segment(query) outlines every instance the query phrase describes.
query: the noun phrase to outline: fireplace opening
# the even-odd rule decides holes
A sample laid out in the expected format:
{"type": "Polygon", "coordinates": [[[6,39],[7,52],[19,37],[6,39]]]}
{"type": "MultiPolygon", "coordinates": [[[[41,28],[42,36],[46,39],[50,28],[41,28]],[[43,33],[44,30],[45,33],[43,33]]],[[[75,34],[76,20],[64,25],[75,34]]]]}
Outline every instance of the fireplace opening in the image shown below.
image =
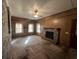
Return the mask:
{"type": "Polygon", "coordinates": [[[42,33],[44,33],[44,37],[48,39],[46,40],[48,40],[55,44],[59,44],[60,38],[60,30],[62,29],[58,28],[44,28],[44,32],[42,33]]]}
{"type": "Polygon", "coordinates": [[[45,37],[53,40],[54,38],[54,32],[48,31],[47,32],[46,30],[45,37]]]}

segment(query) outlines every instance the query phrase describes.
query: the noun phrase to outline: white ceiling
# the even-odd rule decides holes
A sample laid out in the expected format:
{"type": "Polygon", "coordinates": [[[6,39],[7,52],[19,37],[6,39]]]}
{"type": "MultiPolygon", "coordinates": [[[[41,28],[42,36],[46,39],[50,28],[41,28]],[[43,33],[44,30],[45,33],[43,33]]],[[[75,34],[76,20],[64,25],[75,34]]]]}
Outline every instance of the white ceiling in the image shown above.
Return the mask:
{"type": "Polygon", "coordinates": [[[28,19],[36,19],[33,15],[33,9],[36,8],[38,9],[38,12],[40,16],[37,19],[39,19],[48,16],[59,13],[59,12],[65,11],[73,8],[76,7],[76,0],[72,0],[72,2],[71,2],[71,0],[9,0],[8,3],[11,11],[11,14],[12,16],[18,16],[18,17],[22,17],[22,18],[28,18],[28,19]],[[72,4],[74,5],[72,6],[72,4]],[[73,3],[72,3],[73,2],[73,3]]]}

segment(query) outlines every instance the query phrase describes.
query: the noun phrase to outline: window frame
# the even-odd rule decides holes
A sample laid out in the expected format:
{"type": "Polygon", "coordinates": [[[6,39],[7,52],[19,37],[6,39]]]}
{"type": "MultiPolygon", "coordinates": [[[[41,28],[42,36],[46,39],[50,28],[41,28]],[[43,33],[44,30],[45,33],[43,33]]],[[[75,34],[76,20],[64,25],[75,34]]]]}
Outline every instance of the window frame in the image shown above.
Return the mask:
{"type": "Polygon", "coordinates": [[[37,23],[36,26],[36,33],[41,33],[41,27],[40,23],[37,23]]]}
{"type": "Polygon", "coordinates": [[[34,24],[33,23],[29,23],[28,26],[28,33],[34,33],[34,24]],[[31,24],[32,26],[32,28],[30,28],[32,30],[29,31],[29,28],[31,24]]]}
{"type": "Polygon", "coordinates": [[[22,23],[15,23],[15,33],[18,34],[23,33],[23,24],[22,23]],[[22,27],[18,27],[17,28],[17,24],[20,24],[18,25],[22,27]],[[20,29],[19,32],[16,30],[20,29]]]}

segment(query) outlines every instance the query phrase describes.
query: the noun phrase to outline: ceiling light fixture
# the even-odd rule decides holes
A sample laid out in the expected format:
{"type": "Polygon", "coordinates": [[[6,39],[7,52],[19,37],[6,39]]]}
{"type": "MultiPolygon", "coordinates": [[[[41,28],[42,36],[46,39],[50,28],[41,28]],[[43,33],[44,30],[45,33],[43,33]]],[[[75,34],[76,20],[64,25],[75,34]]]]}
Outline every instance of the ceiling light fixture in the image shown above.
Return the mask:
{"type": "Polygon", "coordinates": [[[34,15],[34,17],[38,17],[38,15],[34,15]]]}
{"type": "Polygon", "coordinates": [[[34,17],[38,17],[38,11],[37,8],[34,12],[34,17]]]}

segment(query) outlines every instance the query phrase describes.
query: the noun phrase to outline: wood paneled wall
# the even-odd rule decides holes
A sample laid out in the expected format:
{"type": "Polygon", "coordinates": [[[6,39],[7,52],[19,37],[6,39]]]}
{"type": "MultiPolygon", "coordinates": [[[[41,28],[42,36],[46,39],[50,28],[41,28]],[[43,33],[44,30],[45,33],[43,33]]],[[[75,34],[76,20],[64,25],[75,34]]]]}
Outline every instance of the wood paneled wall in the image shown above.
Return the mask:
{"type": "Polygon", "coordinates": [[[13,38],[20,37],[27,35],[27,21],[28,23],[27,19],[18,17],[13,16],[11,17],[12,23],[12,36],[13,38]],[[23,33],[17,34],[15,32],[15,27],[16,23],[22,23],[23,27],[23,33]]]}
{"type": "Polygon", "coordinates": [[[70,36],[71,32],[70,34],[71,30],[72,20],[77,18],[77,12],[76,8],[74,9],[70,9],[72,10],[65,11],[61,13],[49,16],[44,18],[38,21],[40,22],[42,27],[45,28],[60,28],[61,29],[60,36],[60,45],[70,46],[69,45],[70,36]]]}
{"type": "Polygon", "coordinates": [[[11,17],[12,23],[12,36],[13,38],[22,37],[29,35],[36,34],[36,25],[37,21],[33,20],[30,20],[28,19],[15,16],[13,16],[11,17]],[[16,34],[15,31],[15,24],[17,23],[22,23],[23,25],[23,33],[20,33],[16,34]],[[28,24],[33,24],[34,26],[34,32],[32,33],[28,33],[28,24]]]}

